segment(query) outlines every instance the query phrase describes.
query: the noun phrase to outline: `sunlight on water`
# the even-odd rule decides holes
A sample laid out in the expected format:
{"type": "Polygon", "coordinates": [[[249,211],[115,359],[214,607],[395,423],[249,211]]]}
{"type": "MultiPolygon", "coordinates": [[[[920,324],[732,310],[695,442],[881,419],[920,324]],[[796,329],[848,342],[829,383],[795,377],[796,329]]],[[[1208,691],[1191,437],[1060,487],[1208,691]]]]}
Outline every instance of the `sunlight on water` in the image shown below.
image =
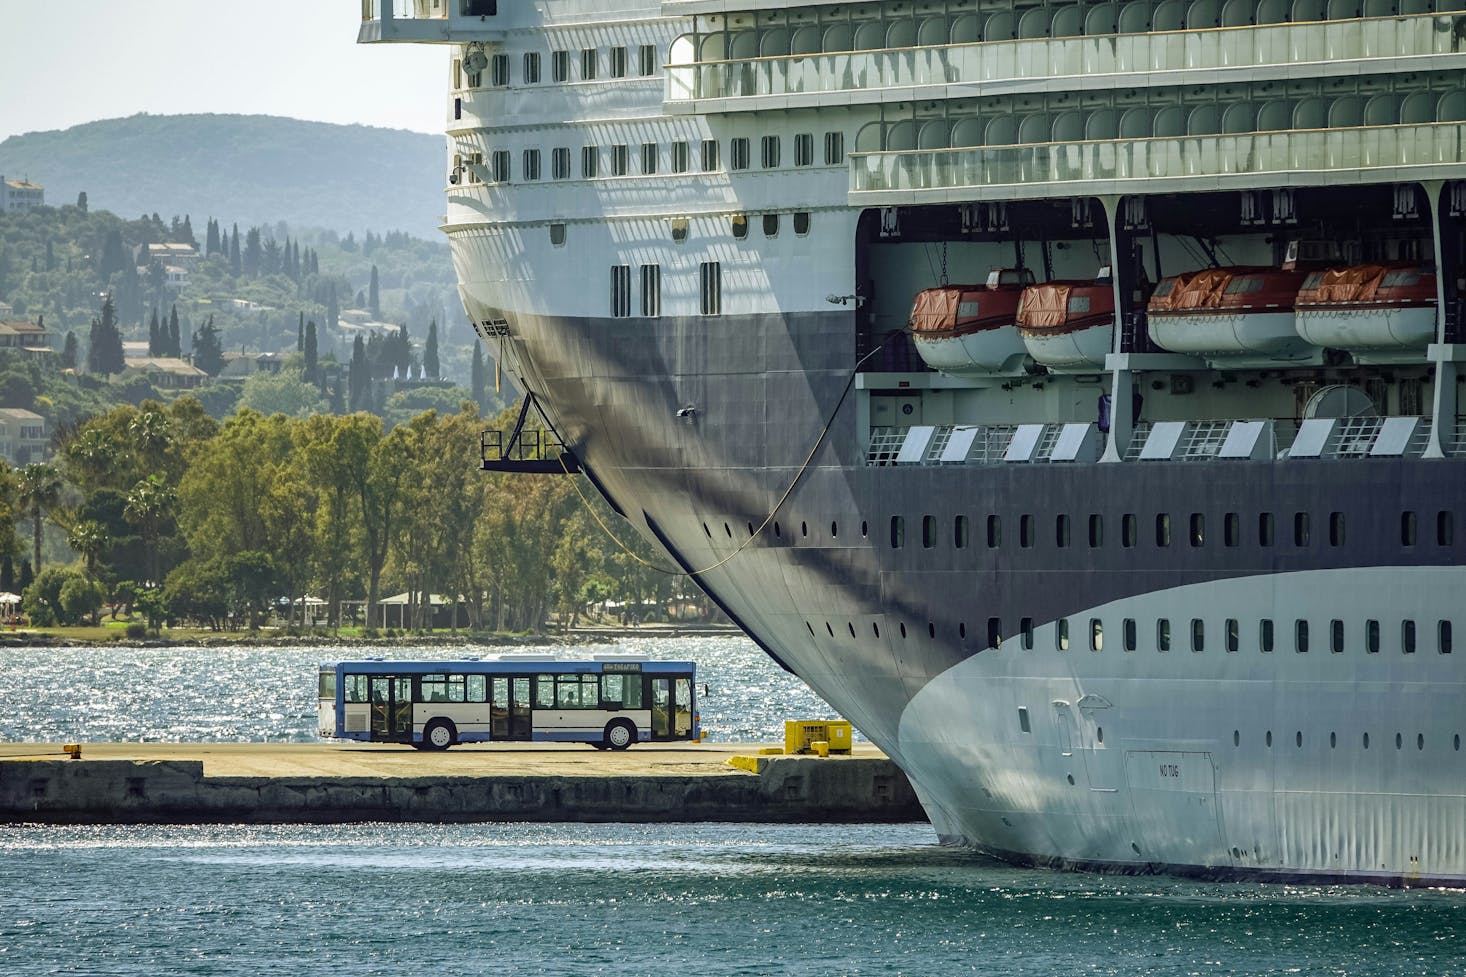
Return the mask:
{"type": "MultiPolygon", "coordinates": [[[[497,650],[480,646],[375,648],[370,649],[323,646],[295,648],[25,648],[0,651],[0,686],[26,709],[0,711],[0,741],[43,742],[71,741],[250,742],[311,741],[316,739],[316,670],[320,662],[370,656],[433,659],[488,655],[497,650]]],[[[798,679],[780,669],[751,642],[740,637],[638,639],[545,650],[566,659],[608,651],[633,652],[659,659],[689,659],[698,663],[700,683],[708,685],[712,694],[700,702],[703,725],[715,742],[781,741],[786,718],[829,718],[836,715],[798,679]]]]}
{"type": "Polygon", "coordinates": [[[1015,869],[935,844],[926,826],[432,825],[125,827],[15,827],[0,834],[0,971],[6,974],[219,975],[349,974],[695,975],[1084,975],[1163,977],[1291,973],[1353,977],[1460,974],[1466,957],[1466,895],[1456,892],[1196,883],[1175,879],[1103,877],[1015,869]]]}

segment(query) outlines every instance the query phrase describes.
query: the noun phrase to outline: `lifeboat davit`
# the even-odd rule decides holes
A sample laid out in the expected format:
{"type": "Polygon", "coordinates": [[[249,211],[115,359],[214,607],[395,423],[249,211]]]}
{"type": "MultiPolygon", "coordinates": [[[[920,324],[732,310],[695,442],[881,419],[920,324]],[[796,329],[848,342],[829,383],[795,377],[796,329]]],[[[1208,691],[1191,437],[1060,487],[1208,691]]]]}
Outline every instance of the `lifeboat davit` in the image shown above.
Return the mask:
{"type": "Polygon", "coordinates": [[[1085,373],[1102,371],[1113,341],[1114,303],[1112,284],[1106,277],[1092,281],[1051,281],[1024,289],[1017,317],[1018,331],[1029,354],[1038,363],[1053,371],[1085,373]]]}
{"type": "Polygon", "coordinates": [[[1209,362],[1233,367],[1321,359],[1321,351],[1302,339],[1296,327],[1295,299],[1308,274],[1306,270],[1239,266],[1196,271],[1163,279],[1151,297],[1147,308],[1148,328],[1153,342],[1169,351],[1202,357],[1209,362]]]}
{"type": "Polygon", "coordinates": [[[1017,310],[1024,286],[1032,283],[1032,273],[1025,270],[1004,269],[992,272],[985,285],[950,285],[924,290],[916,295],[909,322],[915,345],[924,362],[934,369],[953,376],[1010,375],[1022,373],[1026,349],[1016,327],[1017,310]]]}
{"type": "Polygon", "coordinates": [[[1305,279],[1297,300],[1297,330],[1301,338],[1314,345],[1348,351],[1360,364],[1419,362],[1436,335],[1436,272],[1418,265],[1378,263],[1314,272],[1305,279]]]}

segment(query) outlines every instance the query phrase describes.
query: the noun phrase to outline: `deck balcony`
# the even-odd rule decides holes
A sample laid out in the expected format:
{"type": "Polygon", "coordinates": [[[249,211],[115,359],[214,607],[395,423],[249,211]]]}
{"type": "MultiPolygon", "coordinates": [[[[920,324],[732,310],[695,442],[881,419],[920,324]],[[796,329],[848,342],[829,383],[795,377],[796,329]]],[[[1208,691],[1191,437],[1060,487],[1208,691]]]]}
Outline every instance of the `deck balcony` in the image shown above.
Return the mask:
{"type": "Polygon", "coordinates": [[[849,158],[849,202],[855,206],[876,206],[1145,193],[1190,192],[1292,186],[1393,183],[1466,178],[1466,121],[1415,124],[1063,142],[973,148],[854,153],[849,158]]]}
{"type": "MultiPolygon", "coordinates": [[[[1466,19],[1461,14],[1420,14],[1287,24],[940,44],[870,50],[808,50],[812,47],[856,44],[860,39],[847,33],[809,34],[801,46],[797,34],[788,44],[807,50],[773,56],[706,60],[668,66],[665,109],[675,113],[716,113],[1051,91],[1057,86],[1072,90],[1339,76],[1466,67],[1466,45],[1458,28],[1466,19]]],[[[733,35],[732,50],[739,49],[738,35],[733,35]]]]}
{"type": "Polygon", "coordinates": [[[502,37],[503,28],[497,21],[497,0],[362,0],[362,20],[357,43],[427,43],[460,44],[465,42],[494,40],[502,37]]]}

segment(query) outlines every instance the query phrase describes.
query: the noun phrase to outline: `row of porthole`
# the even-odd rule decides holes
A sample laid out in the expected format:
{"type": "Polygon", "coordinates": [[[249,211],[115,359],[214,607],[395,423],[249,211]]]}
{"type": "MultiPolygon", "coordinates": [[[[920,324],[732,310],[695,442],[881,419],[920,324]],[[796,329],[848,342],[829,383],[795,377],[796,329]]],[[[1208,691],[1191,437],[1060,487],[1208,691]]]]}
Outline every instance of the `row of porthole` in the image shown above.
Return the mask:
{"type": "MultiPolygon", "coordinates": [[[[1451,654],[1453,650],[1453,622],[1442,618],[1436,622],[1436,650],[1441,655],[1451,654]]],[[[1417,652],[1417,626],[1413,619],[1403,619],[1401,623],[1400,651],[1407,656],[1417,652]]],[[[1381,648],[1381,625],[1377,619],[1367,619],[1364,623],[1366,652],[1377,655],[1381,648]]],[[[1260,619],[1258,651],[1271,654],[1275,647],[1275,629],[1273,619],[1260,619]]],[[[1125,652],[1137,651],[1138,627],[1135,618],[1125,618],[1122,624],[1122,645],[1125,652]]],[[[1224,647],[1229,654],[1240,650],[1240,627],[1238,619],[1225,620],[1224,647]]],[[[1332,619],[1329,630],[1331,653],[1342,653],[1345,649],[1345,625],[1341,619],[1332,619]]],[[[1071,646],[1069,618],[1060,618],[1055,623],[1055,645],[1057,651],[1068,652],[1071,646]]],[[[1156,651],[1163,653],[1171,651],[1170,619],[1161,618],[1156,621],[1156,651]]],[[[1294,650],[1299,653],[1309,652],[1309,620],[1296,619],[1294,631],[1294,650]]],[[[1000,651],[1004,641],[1001,618],[988,618],[987,648],[1000,651]]],[[[1205,621],[1199,617],[1191,620],[1191,650],[1198,653],[1205,650],[1205,621]]],[[[1103,620],[1093,617],[1089,623],[1089,649],[1097,653],[1103,649],[1103,620]]],[[[1034,646],[1034,619],[1026,617],[1020,619],[1019,639],[1022,650],[1032,650],[1034,646]]],[[[965,622],[957,622],[958,640],[966,640],[968,631],[965,622]]],[[[928,621],[927,626],[928,638],[936,638],[936,623],[928,621]]],[[[850,638],[858,639],[853,621],[846,621],[850,638]]],[[[905,623],[897,622],[901,639],[909,637],[905,623]]],[[[824,627],[829,637],[836,636],[831,622],[826,621],[824,627]]],[[[871,624],[874,639],[881,636],[878,621],[871,624]]],[[[811,636],[818,637],[811,621],[805,621],[811,636]]]]}
{"type": "MultiPolygon", "coordinates": [[[[1445,547],[1454,545],[1454,513],[1448,509],[1436,512],[1436,545],[1445,547]]],[[[1293,541],[1295,546],[1307,547],[1312,539],[1310,512],[1295,512],[1293,520],[1293,541]]],[[[1241,516],[1235,512],[1223,515],[1223,546],[1234,547],[1241,546],[1241,516]]],[[[1418,544],[1418,519],[1416,511],[1406,510],[1401,512],[1401,545],[1411,547],[1418,544]]],[[[1259,546],[1275,546],[1275,514],[1271,512],[1258,513],[1257,540],[1259,546]]],[[[1191,513],[1188,520],[1187,537],[1192,547],[1203,547],[1206,542],[1206,516],[1201,513],[1191,513]]],[[[1032,549],[1036,543],[1036,516],[1022,513],[1019,517],[1019,547],[1032,549]]],[[[1121,516],[1121,545],[1133,549],[1138,544],[1138,516],[1127,512],[1121,516]]],[[[1330,546],[1343,546],[1345,539],[1345,514],[1337,511],[1329,514],[1327,539],[1330,546]]],[[[953,547],[965,550],[970,544],[970,521],[967,515],[956,515],[953,524],[953,547]]],[[[1055,516],[1055,546],[1063,549],[1071,545],[1072,523],[1068,513],[1055,516]]],[[[1002,517],[991,513],[986,518],[986,544],[989,549],[1000,549],[1002,541],[1002,517]]],[[[1172,538],[1170,513],[1158,513],[1155,518],[1156,547],[1169,547],[1172,538]]],[[[1089,547],[1098,548],[1104,544],[1104,523],[1102,514],[1089,514],[1087,538],[1089,547]]],[[[939,536],[937,518],[928,514],[922,517],[922,548],[935,548],[939,536]]],[[[905,516],[893,515],[890,524],[890,547],[905,547],[905,516]]],[[[783,538],[783,526],[776,520],[771,524],[775,538],[783,538]]],[[[809,537],[809,524],[804,520],[800,525],[800,537],[809,537]]],[[[830,523],[830,539],[838,537],[838,525],[830,523]]],[[[868,537],[868,522],[861,522],[861,536],[868,537]]],[[[727,537],[732,538],[731,527],[726,521],[723,525],[727,537]]],[[[713,534],[705,522],[702,526],[710,539],[713,534]]],[[[751,537],[756,530],[750,522],[747,529],[751,537]]]]}
{"type": "MultiPolygon", "coordinates": [[[[1405,741],[1403,733],[1395,732],[1394,745],[1397,750],[1403,750],[1405,741]]],[[[1425,750],[1425,733],[1416,733],[1415,744],[1418,751],[1425,750]]],[[[1305,739],[1303,731],[1295,731],[1295,747],[1302,749],[1305,739]]],[[[1329,749],[1336,749],[1338,745],[1338,734],[1332,730],[1329,734],[1329,749]]],[[[1361,741],[1362,749],[1368,749],[1372,746],[1369,732],[1363,732],[1361,741]]],[[[1452,743],[1454,751],[1460,752],[1461,747],[1461,734],[1454,734],[1452,743]]],[[[1264,743],[1270,749],[1273,745],[1273,732],[1269,730],[1265,732],[1264,743]]],[[[1233,737],[1234,747],[1240,747],[1242,738],[1239,730],[1234,730],[1233,737]]]]}
{"type": "MultiPolygon", "coordinates": [[[[1292,515],[1292,541],[1296,547],[1308,547],[1312,541],[1311,514],[1300,510],[1292,515]]],[[[1186,538],[1192,548],[1200,548],[1207,544],[1206,513],[1191,513],[1186,523],[1186,538]]],[[[1230,512],[1223,515],[1222,543],[1227,547],[1240,547],[1243,539],[1241,515],[1230,512]]],[[[1257,515],[1257,546],[1272,547],[1276,540],[1276,518],[1273,512],[1262,512],[1257,515]]],[[[1346,521],[1344,512],[1334,511],[1328,515],[1326,541],[1330,547],[1344,546],[1346,521]]],[[[1037,519],[1032,513],[1018,516],[1018,546],[1032,549],[1037,543],[1037,519]]],[[[1436,544],[1450,547],[1454,542],[1454,515],[1448,509],[1436,513],[1436,544]]],[[[1407,510],[1401,513],[1400,530],[1401,546],[1416,546],[1418,541],[1418,521],[1416,512],[1407,510]]],[[[1121,515],[1121,545],[1125,548],[1137,547],[1139,539],[1139,518],[1131,512],[1121,515]]],[[[1055,515],[1054,540],[1055,548],[1066,548],[1072,545],[1073,526],[1070,514],[1055,515]]],[[[1170,547],[1172,540],[1172,519],[1170,513],[1156,513],[1154,522],[1156,548],[1170,547]]],[[[1087,539],[1090,549],[1104,546],[1104,515],[1093,513],[1087,519],[1087,539]]],[[[954,519],[952,536],[954,549],[964,549],[970,545],[970,525],[968,515],[957,515],[954,519]]],[[[986,546],[990,549],[1000,548],[1002,541],[1002,517],[991,513],[986,518],[986,546]]],[[[927,515],[922,517],[921,543],[923,548],[935,548],[939,537],[937,517],[927,515]]],[[[893,548],[903,548],[906,540],[905,516],[891,516],[889,544],[893,548]]]]}

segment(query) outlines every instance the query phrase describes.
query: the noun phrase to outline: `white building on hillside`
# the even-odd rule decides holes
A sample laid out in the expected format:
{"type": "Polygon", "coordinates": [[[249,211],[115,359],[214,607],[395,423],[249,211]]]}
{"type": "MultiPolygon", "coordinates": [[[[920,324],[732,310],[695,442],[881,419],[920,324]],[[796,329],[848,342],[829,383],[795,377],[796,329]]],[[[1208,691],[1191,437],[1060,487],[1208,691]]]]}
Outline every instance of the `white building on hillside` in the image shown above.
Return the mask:
{"type": "Polygon", "coordinates": [[[25,180],[13,180],[0,175],[0,211],[8,213],[23,213],[44,206],[44,187],[25,180]]]}

